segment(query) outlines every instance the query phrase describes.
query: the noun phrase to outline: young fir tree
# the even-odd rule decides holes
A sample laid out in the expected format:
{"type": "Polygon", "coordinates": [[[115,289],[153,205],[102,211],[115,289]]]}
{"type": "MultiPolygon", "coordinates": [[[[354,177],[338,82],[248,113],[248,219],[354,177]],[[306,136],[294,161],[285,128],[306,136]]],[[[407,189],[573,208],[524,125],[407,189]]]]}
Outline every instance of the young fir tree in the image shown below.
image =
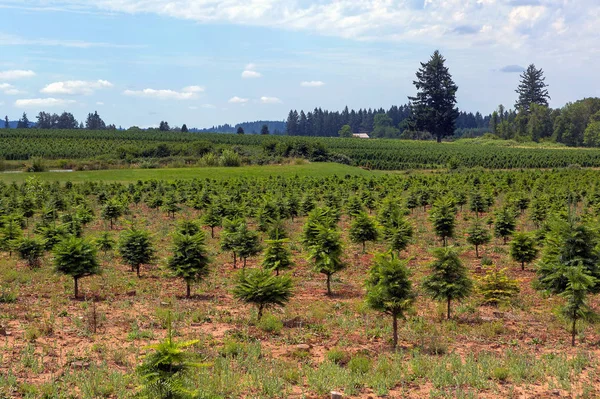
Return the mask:
{"type": "Polygon", "coordinates": [[[234,247],[237,254],[240,259],[243,259],[243,267],[246,268],[247,258],[258,255],[262,250],[258,233],[249,229],[247,224],[244,221],[236,230],[234,247]]]}
{"type": "Polygon", "coordinates": [[[45,247],[45,242],[37,238],[31,238],[23,237],[15,242],[15,249],[21,259],[25,260],[30,268],[37,268],[40,264],[40,260],[44,253],[45,247]]]}
{"type": "Polygon", "coordinates": [[[96,248],[94,244],[82,238],[70,237],[57,244],[54,249],[54,257],[55,271],[73,277],[74,281],[74,297],[78,299],[78,282],[81,278],[94,275],[100,273],[100,269],[96,254],[96,248]]]}
{"type": "Polygon", "coordinates": [[[363,205],[360,200],[357,196],[353,196],[348,199],[348,200],[345,205],[345,207],[347,215],[353,218],[355,217],[364,211],[364,209],[363,205]]]}
{"type": "Polygon", "coordinates": [[[375,310],[391,315],[393,322],[393,347],[396,348],[398,340],[398,318],[403,318],[406,311],[411,307],[415,297],[410,279],[406,261],[402,261],[398,259],[392,254],[380,254],[375,257],[375,262],[370,269],[369,276],[366,282],[367,295],[366,300],[368,306],[375,310]]]}
{"type": "Polygon", "coordinates": [[[185,387],[184,380],[189,377],[192,371],[202,367],[207,367],[207,364],[200,364],[195,361],[195,356],[190,352],[186,352],[186,348],[196,345],[199,341],[190,341],[178,343],[173,340],[173,334],[169,322],[168,334],[167,338],[158,344],[150,345],[151,352],[144,356],[143,363],[137,368],[137,372],[140,376],[143,383],[142,397],[146,398],[169,399],[182,399],[192,397],[193,393],[185,387]]]}
{"type": "Polygon", "coordinates": [[[262,319],[263,311],[266,307],[278,306],[283,306],[288,302],[292,295],[292,282],[290,277],[286,276],[273,276],[270,270],[253,269],[248,271],[244,270],[240,272],[237,283],[233,291],[233,294],[235,298],[244,302],[256,305],[258,312],[258,320],[262,319]]]}
{"type": "Polygon", "coordinates": [[[389,246],[390,251],[396,251],[398,256],[400,256],[400,252],[406,249],[411,241],[414,234],[413,226],[401,215],[397,215],[392,218],[384,228],[384,236],[389,246]]]}
{"type": "Polygon", "coordinates": [[[222,225],[222,217],[216,208],[217,207],[209,206],[202,217],[201,222],[204,226],[210,227],[211,231],[211,238],[214,238],[214,228],[222,225]]]}
{"type": "Polygon", "coordinates": [[[471,225],[467,231],[467,242],[470,244],[475,246],[476,253],[476,257],[479,258],[479,246],[489,243],[491,239],[488,229],[483,226],[477,218],[473,225],[471,225]]]}
{"type": "Polygon", "coordinates": [[[9,256],[12,256],[12,252],[15,245],[22,236],[23,238],[23,232],[19,224],[14,218],[10,217],[4,217],[0,225],[4,225],[0,229],[0,250],[9,252],[9,256]]]}
{"type": "Polygon", "coordinates": [[[449,247],[435,249],[433,253],[436,259],[431,263],[431,274],[426,277],[423,282],[423,288],[434,300],[447,302],[447,318],[450,319],[451,315],[451,301],[455,300],[459,301],[469,296],[472,290],[473,284],[468,275],[468,269],[463,265],[454,249],[449,247]]]}
{"type": "Polygon", "coordinates": [[[109,232],[103,232],[96,240],[96,244],[97,248],[106,254],[109,251],[113,249],[115,245],[115,241],[112,237],[109,232]]]}
{"type": "Polygon", "coordinates": [[[476,213],[477,219],[481,213],[487,212],[489,206],[486,200],[484,195],[480,191],[476,191],[471,194],[469,204],[469,208],[471,211],[476,213]]]}
{"type": "Polygon", "coordinates": [[[245,222],[240,219],[231,220],[226,218],[223,223],[223,228],[221,232],[220,245],[221,251],[226,252],[231,252],[233,256],[233,265],[234,269],[237,268],[237,245],[239,241],[238,236],[238,226],[245,222]]]}
{"type": "Polygon", "coordinates": [[[362,252],[365,253],[367,241],[375,241],[379,238],[379,233],[376,225],[374,221],[364,212],[359,212],[355,217],[351,224],[349,233],[351,241],[355,243],[362,243],[362,252]]]}
{"type": "Polygon", "coordinates": [[[175,214],[181,210],[181,209],[175,195],[171,194],[167,196],[163,206],[163,210],[168,214],[171,219],[175,219],[175,214]]]}
{"type": "Polygon", "coordinates": [[[521,263],[521,269],[525,271],[525,264],[531,262],[537,258],[538,251],[534,237],[528,234],[524,233],[516,233],[513,238],[510,245],[510,255],[513,260],[521,263]]]}
{"type": "Polygon", "coordinates": [[[313,263],[313,271],[320,273],[325,274],[327,278],[327,294],[331,296],[331,276],[339,271],[344,269],[346,265],[341,258],[343,251],[340,233],[329,227],[321,225],[317,227],[317,233],[313,242],[309,249],[309,261],[313,263]]]}
{"type": "Polygon", "coordinates": [[[577,320],[587,319],[594,315],[586,300],[587,295],[592,291],[598,280],[586,273],[585,267],[580,266],[566,268],[564,272],[564,277],[567,282],[565,290],[560,295],[567,300],[562,309],[563,314],[572,324],[571,328],[572,338],[572,346],[575,346],[577,320]]]}
{"type": "Polygon", "coordinates": [[[210,260],[204,244],[205,239],[203,231],[192,235],[184,234],[179,232],[174,236],[172,250],[173,256],[168,259],[168,267],[176,277],[182,278],[186,284],[186,297],[190,299],[191,293],[191,284],[199,282],[208,275],[210,260]]]}
{"type": "Polygon", "coordinates": [[[266,240],[267,247],[266,248],[262,265],[266,270],[275,270],[277,276],[280,271],[288,269],[292,266],[291,255],[290,251],[285,246],[290,240],[285,238],[280,239],[276,238],[277,239],[266,240]]]}
{"type": "Polygon", "coordinates": [[[506,245],[508,238],[514,233],[516,225],[516,220],[514,212],[510,207],[505,207],[496,213],[495,217],[494,230],[495,236],[503,239],[503,243],[506,245]]]}
{"type": "Polygon", "coordinates": [[[456,222],[455,218],[456,216],[456,209],[453,203],[447,199],[441,199],[435,202],[430,212],[429,218],[433,225],[435,234],[442,239],[444,246],[447,246],[447,239],[454,237],[455,226],[456,222]]]}
{"type": "MultiPolygon", "coordinates": [[[[572,220],[568,221],[556,220],[551,226],[550,230],[547,234],[541,258],[537,265],[537,272],[539,287],[552,293],[559,294],[566,290],[568,282],[565,274],[569,268],[582,265],[586,274],[600,280],[600,260],[598,235],[595,230],[582,223],[572,220]]],[[[592,288],[594,293],[600,291],[600,285],[596,284],[592,288]]]]}
{"type": "Polygon", "coordinates": [[[112,231],[114,223],[117,219],[123,215],[123,208],[120,202],[116,199],[111,199],[103,205],[101,215],[102,219],[106,220],[110,222],[110,228],[112,231]]]}
{"type": "Polygon", "coordinates": [[[506,273],[506,269],[500,269],[494,268],[486,272],[485,276],[480,279],[478,289],[482,296],[484,305],[489,305],[496,306],[500,304],[509,302],[511,298],[512,298],[519,293],[519,286],[517,281],[508,277],[506,273]]]}
{"type": "Polygon", "coordinates": [[[131,267],[132,271],[136,271],[137,276],[140,277],[140,271],[141,265],[148,264],[154,260],[155,254],[155,250],[151,241],[149,232],[137,229],[138,228],[132,228],[123,232],[120,238],[118,246],[118,250],[125,263],[131,267]]]}
{"type": "Polygon", "coordinates": [[[456,94],[458,87],[454,82],[445,63],[444,57],[436,50],[427,63],[421,63],[421,68],[416,72],[417,80],[413,82],[418,91],[416,97],[409,97],[411,102],[412,120],[417,130],[430,132],[440,143],[443,137],[454,134],[456,120],[459,113],[456,107],[456,94]]]}

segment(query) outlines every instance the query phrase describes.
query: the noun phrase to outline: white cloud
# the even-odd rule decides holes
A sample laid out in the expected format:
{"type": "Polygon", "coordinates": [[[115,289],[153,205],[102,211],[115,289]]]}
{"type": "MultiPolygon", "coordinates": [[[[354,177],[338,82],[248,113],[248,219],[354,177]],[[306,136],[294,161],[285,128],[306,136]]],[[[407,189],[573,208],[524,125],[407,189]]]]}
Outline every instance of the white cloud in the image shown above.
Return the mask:
{"type": "Polygon", "coordinates": [[[7,95],[16,95],[23,94],[26,92],[13,88],[11,89],[6,90],[3,92],[7,95]]]}
{"type": "Polygon", "coordinates": [[[17,89],[12,85],[7,83],[0,83],[0,91],[7,95],[15,95],[22,94],[25,93],[17,89]]]}
{"type": "Polygon", "coordinates": [[[79,40],[61,40],[44,38],[30,39],[19,36],[6,34],[0,32],[0,46],[37,46],[60,47],[85,49],[92,48],[104,48],[127,49],[134,49],[145,48],[145,45],[118,44],[102,42],[90,42],[79,40]]]}
{"type": "Polygon", "coordinates": [[[8,70],[6,71],[0,71],[0,80],[13,80],[33,77],[34,76],[36,75],[34,71],[30,70],[8,70]]]}
{"type": "Polygon", "coordinates": [[[15,106],[19,108],[26,108],[37,107],[41,108],[46,107],[52,107],[65,106],[76,102],[72,100],[68,100],[53,98],[36,98],[34,99],[19,99],[15,101],[15,106]]]}
{"type": "Polygon", "coordinates": [[[233,96],[235,97],[230,98],[228,102],[230,103],[237,104],[243,104],[248,102],[248,99],[246,98],[241,98],[237,96],[233,96]]]}
{"type": "Polygon", "coordinates": [[[55,82],[48,85],[41,90],[41,93],[54,95],[58,94],[65,95],[92,95],[96,90],[113,87],[112,83],[106,80],[90,81],[78,81],[67,81],[55,82]]]}
{"type": "Polygon", "coordinates": [[[243,79],[244,78],[246,79],[251,78],[259,78],[263,75],[262,74],[256,71],[250,70],[244,70],[241,75],[243,79]]]}
{"type": "Polygon", "coordinates": [[[105,105],[104,102],[96,102],[96,105],[101,106],[105,105]]]}
{"type": "Polygon", "coordinates": [[[302,87],[320,87],[325,85],[325,83],[321,81],[305,81],[301,82],[301,84],[302,87]]]}
{"type": "Polygon", "coordinates": [[[203,87],[199,86],[188,86],[184,88],[183,87],[182,92],[195,93],[200,93],[204,92],[205,89],[203,87]]]}
{"type": "MultiPolygon", "coordinates": [[[[204,23],[227,23],[249,26],[265,26],[271,28],[306,32],[365,41],[390,41],[419,44],[444,48],[470,48],[475,46],[489,48],[494,45],[513,48],[526,47],[533,49],[577,48],[581,50],[595,48],[600,38],[600,32],[597,28],[600,4],[597,0],[358,0],[231,0],[224,1],[206,0],[95,0],[69,0],[60,2],[62,8],[75,11],[101,11],[131,14],[145,14],[150,13],[204,23]],[[468,28],[465,21],[473,21],[468,28]],[[468,40],[463,36],[470,31],[468,40]],[[557,32],[561,33],[560,38],[555,37],[557,32]]],[[[32,5],[47,6],[47,0],[31,0],[32,5]]],[[[255,68],[245,68],[251,72],[255,68]]]]}
{"type": "Polygon", "coordinates": [[[215,105],[211,104],[203,104],[202,103],[201,108],[210,109],[215,109],[216,107],[215,105]]]}
{"type": "Polygon", "coordinates": [[[188,100],[197,98],[198,94],[203,91],[203,88],[196,86],[189,86],[179,91],[167,89],[153,89],[149,88],[142,90],[126,90],[122,93],[127,96],[131,96],[147,98],[153,98],[165,100],[188,100]]]}
{"type": "Polygon", "coordinates": [[[272,97],[264,96],[260,98],[261,103],[266,104],[278,104],[283,102],[278,98],[276,97],[272,97]]]}

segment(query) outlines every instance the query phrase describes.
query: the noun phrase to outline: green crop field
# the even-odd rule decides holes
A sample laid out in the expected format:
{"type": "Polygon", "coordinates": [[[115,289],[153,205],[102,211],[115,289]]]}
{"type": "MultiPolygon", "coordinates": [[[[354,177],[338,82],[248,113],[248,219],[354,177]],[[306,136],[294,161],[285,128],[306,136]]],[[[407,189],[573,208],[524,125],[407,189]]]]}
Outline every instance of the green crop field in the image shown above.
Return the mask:
{"type": "Polygon", "coordinates": [[[0,181],[9,183],[16,182],[21,183],[32,177],[44,181],[74,182],[99,181],[128,183],[143,180],[214,179],[219,180],[244,177],[253,177],[264,178],[272,176],[291,177],[295,176],[304,177],[308,176],[323,177],[335,175],[342,176],[348,175],[357,176],[371,176],[383,173],[378,171],[369,171],[355,167],[333,163],[307,163],[299,165],[278,165],[250,166],[234,168],[226,167],[182,168],[171,169],[167,168],[157,169],[119,169],[92,171],[56,172],[21,173],[0,173],[0,181]]]}
{"type": "Polygon", "coordinates": [[[9,161],[26,161],[35,157],[62,162],[64,166],[84,160],[93,160],[98,164],[111,164],[132,165],[156,162],[161,163],[177,161],[183,166],[192,166],[197,163],[214,167],[225,162],[221,157],[226,150],[233,151],[233,162],[241,165],[279,163],[286,158],[304,158],[313,161],[329,161],[381,170],[432,169],[441,169],[449,167],[482,167],[488,169],[542,168],[567,167],[574,164],[583,167],[600,167],[600,149],[566,149],[539,145],[527,146],[499,141],[468,140],[451,143],[439,143],[424,141],[377,139],[368,140],[332,138],[221,134],[203,134],[164,132],[4,129],[0,133],[0,158],[9,161]]]}

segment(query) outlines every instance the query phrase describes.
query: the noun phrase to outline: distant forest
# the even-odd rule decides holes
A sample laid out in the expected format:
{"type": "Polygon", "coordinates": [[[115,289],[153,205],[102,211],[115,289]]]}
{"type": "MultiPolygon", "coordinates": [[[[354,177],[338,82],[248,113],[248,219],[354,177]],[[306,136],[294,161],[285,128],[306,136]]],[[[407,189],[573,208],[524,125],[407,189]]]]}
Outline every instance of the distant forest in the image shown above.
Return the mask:
{"type": "Polygon", "coordinates": [[[245,122],[234,125],[227,124],[215,126],[210,128],[198,129],[197,128],[189,129],[190,132],[205,133],[237,133],[239,127],[243,129],[245,134],[260,134],[263,125],[267,126],[271,134],[278,135],[282,135],[286,134],[286,121],[255,121],[253,122],[245,122]]]}
{"type": "MultiPolygon", "coordinates": [[[[337,137],[342,126],[349,125],[354,133],[363,132],[371,135],[376,138],[413,138],[430,139],[431,135],[420,133],[421,137],[413,137],[414,133],[402,135],[408,129],[411,116],[411,107],[407,104],[399,106],[393,106],[388,110],[382,109],[370,109],[349,110],[347,106],[341,112],[324,110],[317,108],[309,112],[291,110],[288,116],[286,124],[286,131],[288,135],[307,136],[318,136],[337,137]],[[377,115],[384,115],[388,118],[376,118],[377,115]]],[[[456,122],[455,137],[475,137],[489,131],[491,114],[484,116],[478,112],[474,113],[459,112],[456,122]]]]}

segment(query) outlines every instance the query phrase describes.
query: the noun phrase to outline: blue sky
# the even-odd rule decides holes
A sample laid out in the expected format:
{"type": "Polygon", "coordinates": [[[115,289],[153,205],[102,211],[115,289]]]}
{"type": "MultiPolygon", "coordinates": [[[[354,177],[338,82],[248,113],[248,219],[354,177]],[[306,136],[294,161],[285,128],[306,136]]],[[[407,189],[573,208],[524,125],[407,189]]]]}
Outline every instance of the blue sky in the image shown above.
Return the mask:
{"type": "Polygon", "coordinates": [[[32,119],[39,111],[60,112],[67,109],[80,119],[96,109],[107,122],[125,126],[154,126],[166,119],[170,124],[200,127],[258,119],[283,120],[290,109],[361,107],[386,108],[393,104],[403,104],[415,91],[412,81],[417,68],[436,48],[441,50],[459,88],[457,97],[460,109],[490,113],[499,103],[512,107],[520,69],[532,62],[544,69],[552,98],[551,105],[557,107],[584,97],[600,96],[600,83],[597,72],[600,59],[600,3],[594,0],[97,0],[0,0],[0,113],[16,120],[25,110],[32,119]]]}

